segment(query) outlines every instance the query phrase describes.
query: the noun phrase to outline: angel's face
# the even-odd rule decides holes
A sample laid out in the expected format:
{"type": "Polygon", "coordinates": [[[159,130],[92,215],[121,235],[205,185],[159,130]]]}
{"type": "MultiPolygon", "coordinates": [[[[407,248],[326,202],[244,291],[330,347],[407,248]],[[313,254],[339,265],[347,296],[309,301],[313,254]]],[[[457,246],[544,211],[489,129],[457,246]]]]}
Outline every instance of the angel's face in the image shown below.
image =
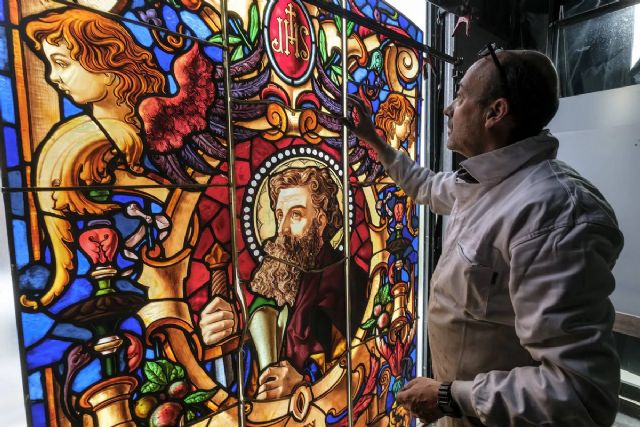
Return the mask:
{"type": "Polygon", "coordinates": [[[50,66],[49,80],[62,92],[69,96],[78,104],[84,105],[101,101],[108,95],[109,85],[112,78],[108,73],[95,73],[90,71],[83,67],[81,63],[72,57],[69,48],[62,42],[57,45],[53,45],[44,40],[41,47],[50,66]]]}

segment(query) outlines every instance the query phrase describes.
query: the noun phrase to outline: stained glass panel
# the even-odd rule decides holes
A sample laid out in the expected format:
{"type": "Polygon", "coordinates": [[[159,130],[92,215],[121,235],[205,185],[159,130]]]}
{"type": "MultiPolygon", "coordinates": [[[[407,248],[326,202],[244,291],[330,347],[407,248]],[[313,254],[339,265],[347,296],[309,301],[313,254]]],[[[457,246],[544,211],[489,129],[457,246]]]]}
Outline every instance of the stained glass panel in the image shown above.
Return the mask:
{"type": "MultiPolygon", "coordinates": [[[[343,147],[342,107],[343,77],[347,75],[346,90],[372,104],[374,118],[389,143],[418,158],[421,72],[419,54],[393,40],[350,23],[302,0],[251,0],[230,3],[228,12],[212,1],[141,1],[79,2],[81,6],[50,9],[43,2],[9,2],[22,18],[6,45],[17,47],[6,70],[24,67],[25,74],[0,73],[2,92],[2,169],[18,306],[30,420],[33,425],[148,425],[185,422],[195,425],[283,425],[288,424],[345,425],[350,417],[355,423],[409,425],[409,417],[393,404],[396,391],[416,373],[417,214],[414,203],[392,184],[369,148],[349,134],[343,147]],[[225,63],[223,48],[225,16],[228,30],[229,62],[225,63]],[[351,389],[352,411],[348,411],[347,392],[351,389]],[[342,52],[342,36],[347,40],[347,52],[342,52]],[[342,69],[343,55],[347,55],[347,70],[342,69]]],[[[416,27],[387,5],[351,2],[349,9],[416,39],[422,38],[416,27]]]]}

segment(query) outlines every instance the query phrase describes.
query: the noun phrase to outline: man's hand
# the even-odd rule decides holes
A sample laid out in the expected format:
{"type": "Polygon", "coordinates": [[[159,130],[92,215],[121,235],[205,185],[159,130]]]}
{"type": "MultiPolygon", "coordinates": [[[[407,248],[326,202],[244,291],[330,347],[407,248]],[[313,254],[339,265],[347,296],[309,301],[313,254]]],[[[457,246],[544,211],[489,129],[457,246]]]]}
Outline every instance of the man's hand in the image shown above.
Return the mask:
{"type": "Polygon", "coordinates": [[[236,313],[231,304],[221,297],[215,297],[204,309],[201,314],[200,322],[199,323],[201,330],[203,340],[206,345],[213,345],[218,343],[232,334],[237,330],[238,323],[236,313]]]}
{"type": "Polygon", "coordinates": [[[295,386],[303,381],[303,375],[298,372],[289,362],[285,360],[277,363],[266,368],[259,379],[259,387],[256,399],[274,399],[291,394],[295,386]]]}
{"type": "Polygon", "coordinates": [[[424,377],[418,377],[408,382],[396,396],[396,402],[410,411],[412,415],[421,419],[426,423],[433,422],[444,416],[438,405],[438,390],[441,383],[433,379],[424,377]]]}
{"type": "Polygon", "coordinates": [[[351,117],[348,118],[346,122],[347,127],[360,139],[365,141],[370,144],[375,148],[381,144],[385,144],[385,142],[381,140],[371,119],[372,112],[369,106],[356,95],[348,95],[348,103],[353,106],[351,117]]]}

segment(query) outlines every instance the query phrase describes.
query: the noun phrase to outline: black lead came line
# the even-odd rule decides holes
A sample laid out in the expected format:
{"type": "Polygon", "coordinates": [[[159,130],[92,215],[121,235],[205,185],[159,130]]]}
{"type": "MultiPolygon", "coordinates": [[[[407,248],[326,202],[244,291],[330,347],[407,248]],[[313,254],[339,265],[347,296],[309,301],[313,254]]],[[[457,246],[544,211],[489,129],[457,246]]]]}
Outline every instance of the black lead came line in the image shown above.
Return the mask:
{"type": "Polygon", "coordinates": [[[404,36],[393,31],[373,20],[369,18],[361,16],[351,11],[345,9],[326,0],[301,0],[304,2],[328,11],[334,14],[359,24],[404,45],[418,50],[427,55],[454,65],[459,65],[461,62],[461,58],[457,58],[432,48],[426,44],[422,44],[411,38],[404,36]]]}

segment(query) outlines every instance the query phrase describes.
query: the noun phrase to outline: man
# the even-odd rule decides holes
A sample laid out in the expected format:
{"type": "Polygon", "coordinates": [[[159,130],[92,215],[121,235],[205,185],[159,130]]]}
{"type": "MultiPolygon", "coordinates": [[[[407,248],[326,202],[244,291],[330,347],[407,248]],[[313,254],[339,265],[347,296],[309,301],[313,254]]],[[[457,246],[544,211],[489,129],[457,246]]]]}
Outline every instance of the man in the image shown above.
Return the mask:
{"type": "MultiPolygon", "coordinates": [[[[327,168],[309,167],[287,169],[271,177],[269,181],[269,195],[277,227],[277,236],[263,244],[267,256],[255,272],[250,288],[256,295],[249,309],[248,327],[257,354],[260,372],[257,399],[269,399],[290,394],[294,387],[304,380],[312,382],[337,360],[346,349],[346,321],[344,265],[341,261],[345,256],[331,245],[331,240],[342,227],[343,218],[338,201],[338,187],[327,168]]],[[[226,301],[216,297],[202,312],[200,324],[204,342],[210,345],[217,343],[235,332],[237,323],[234,311],[226,301]]],[[[352,332],[362,320],[368,274],[354,263],[351,267],[351,289],[354,305],[351,310],[352,332]]]]}
{"type": "Polygon", "coordinates": [[[397,396],[397,401],[428,423],[439,418],[438,426],[488,425],[493,426],[611,426],[616,414],[620,370],[612,335],[614,310],[607,296],[615,289],[611,271],[624,242],[612,209],[595,187],[567,165],[555,159],[559,142],[544,129],[558,109],[558,77],[549,58],[534,51],[495,51],[488,45],[489,54],[473,64],[461,82],[457,97],[444,111],[449,120],[448,148],[468,157],[457,172],[435,173],[418,165],[380,140],[369,118],[370,112],[359,98],[351,99],[356,106],[350,127],[361,138],[369,142],[390,175],[416,202],[427,203],[436,214],[450,215],[441,257],[431,280],[428,327],[435,379],[417,378],[408,383],[397,396]]]}

